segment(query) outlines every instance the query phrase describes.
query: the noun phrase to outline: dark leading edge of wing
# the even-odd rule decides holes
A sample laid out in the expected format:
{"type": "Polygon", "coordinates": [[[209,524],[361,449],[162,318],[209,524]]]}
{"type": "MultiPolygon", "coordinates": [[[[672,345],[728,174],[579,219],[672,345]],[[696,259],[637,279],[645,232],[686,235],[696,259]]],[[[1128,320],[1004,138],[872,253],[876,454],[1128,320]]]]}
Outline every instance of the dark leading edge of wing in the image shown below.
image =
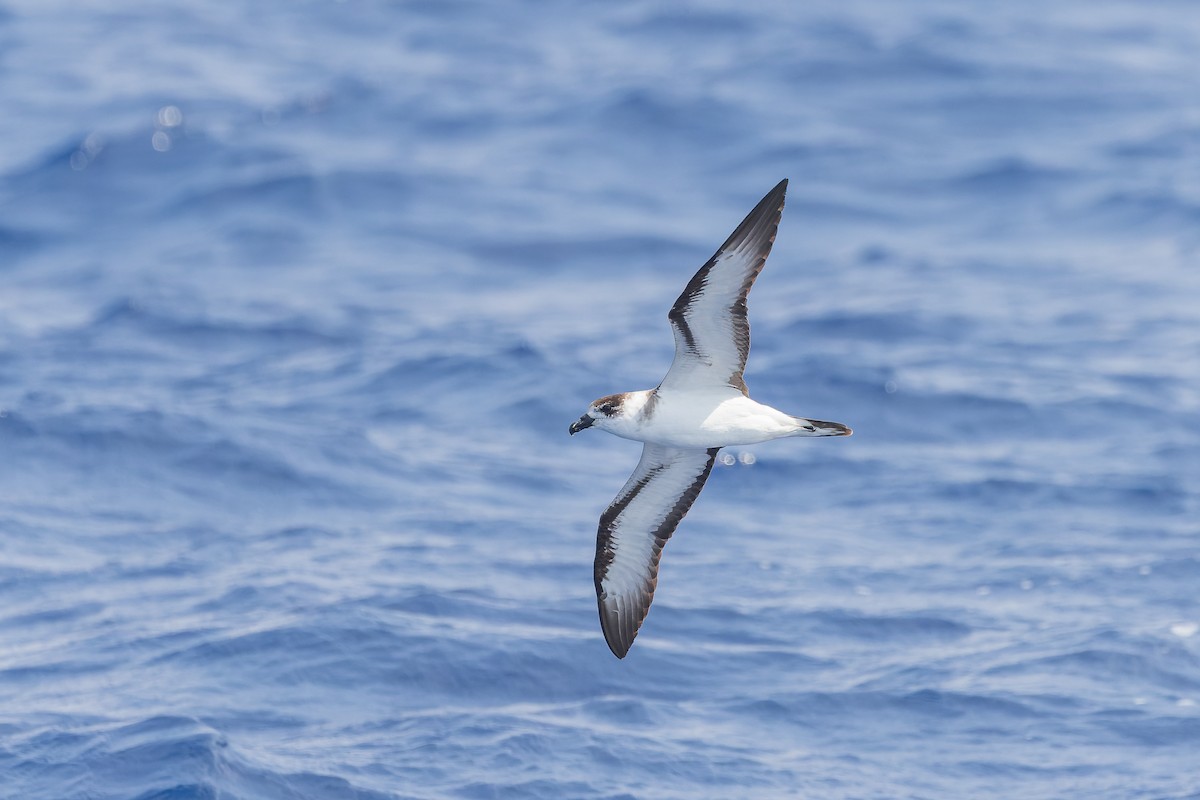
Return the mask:
{"type": "Polygon", "coordinates": [[[676,349],[675,358],[661,386],[668,389],[698,384],[719,385],[723,383],[746,392],[742,376],[750,344],[746,299],[772,248],[784,204],[788,181],[784,179],[761,200],[704,266],[697,271],[676,301],[668,315],[675,335],[676,349]]]}
{"type": "Polygon", "coordinates": [[[694,502],[709,475],[719,448],[692,450],[646,444],[640,461],[630,478],[600,519],[594,573],[601,626],[610,649],[620,659],[627,654],[649,609],[656,586],[659,561],[663,547],[694,502]]]}

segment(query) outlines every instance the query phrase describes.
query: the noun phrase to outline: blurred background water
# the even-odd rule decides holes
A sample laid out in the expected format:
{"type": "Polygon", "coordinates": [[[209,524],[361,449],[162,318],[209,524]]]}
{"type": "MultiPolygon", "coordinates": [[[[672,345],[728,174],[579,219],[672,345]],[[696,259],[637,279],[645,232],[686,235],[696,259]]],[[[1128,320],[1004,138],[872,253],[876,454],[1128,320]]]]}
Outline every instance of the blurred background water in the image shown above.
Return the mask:
{"type": "Polygon", "coordinates": [[[794,2],[586,3],[266,0],[239,4],[2,0],[0,25],[0,798],[1196,798],[1200,791],[1200,14],[1193,2],[794,2]],[[599,394],[656,385],[672,355],[665,313],[683,284],[755,202],[783,176],[792,181],[777,245],[750,303],[755,341],[746,379],[757,398],[795,413],[851,424],[855,437],[732,449],[666,551],[656,603],[628,660],[613,659],[598,629],[591,575],[596,519],[637,461],[638,445],[598,434],[567,438],[566,427],[599,394]]]}

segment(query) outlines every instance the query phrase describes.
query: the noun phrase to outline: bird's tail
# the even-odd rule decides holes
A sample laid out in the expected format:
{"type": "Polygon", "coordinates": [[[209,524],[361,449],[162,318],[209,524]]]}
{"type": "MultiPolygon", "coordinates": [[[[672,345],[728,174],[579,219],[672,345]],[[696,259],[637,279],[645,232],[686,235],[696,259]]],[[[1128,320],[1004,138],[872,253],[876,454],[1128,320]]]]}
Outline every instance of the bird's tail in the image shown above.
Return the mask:
{"type": "Polygon", "coordinates": [[[797,436],[825,437],[830,436],[848,436],[852,434],[852,429],[841,423],[792,417],[798,427],[792,435],[797,436]]]}

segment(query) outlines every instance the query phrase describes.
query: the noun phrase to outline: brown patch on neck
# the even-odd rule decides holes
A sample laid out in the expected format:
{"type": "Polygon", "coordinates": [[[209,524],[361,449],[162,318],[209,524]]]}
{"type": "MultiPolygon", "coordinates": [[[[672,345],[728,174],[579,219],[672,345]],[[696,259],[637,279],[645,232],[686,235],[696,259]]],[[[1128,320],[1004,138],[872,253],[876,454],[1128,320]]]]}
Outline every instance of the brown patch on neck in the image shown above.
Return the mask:
{"type": "Polygon", "coordinates": [[[653,415],[658,399],[657,389],[650,391],[646,401],[639,413],[641,420],[649,420],[653,415]]]}

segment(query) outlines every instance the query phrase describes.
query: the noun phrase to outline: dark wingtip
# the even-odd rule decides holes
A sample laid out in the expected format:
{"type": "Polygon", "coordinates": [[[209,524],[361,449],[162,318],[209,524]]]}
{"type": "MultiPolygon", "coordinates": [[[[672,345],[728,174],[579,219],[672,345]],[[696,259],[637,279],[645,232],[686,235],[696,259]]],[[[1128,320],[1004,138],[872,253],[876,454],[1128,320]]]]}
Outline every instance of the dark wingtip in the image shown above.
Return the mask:
{"type": "MultiPolygon", "coordinates": [[[[753,239],[761,239],[761,255],[764,261],[770,251],[783,210],[788,180],[785,178],[766,194],[734,230],[713,256],[714,259],[723,251],[738,243],[753,239]]],[[[701,277],[701,273],[697,273],[671,311],[676,312],[680,310],[680,303],[688,297],[689,292],[698,291],[699,286],[694,286],[701,277]]]]}
{"type": "Polygon", "coordinates": [[[787,178],[784,178],[765,196],[764,201],[771,200],[778,198],[781,202],[786,192],[789,181],[787,178]]]}
{"type": "Polygon", "coordinates": [[[606,638],[606,641],[612,653],[619,659],[624,659],[628,653],[632,643],[624,645],[623,650],[621,644],[606,638]]]}
{"type": "Polygon", "coordinates": [[[627,655],[638,632],[636,628],[630,633],[627,629],[623,631],[619,612],[606,616],[603,599],[601,597],[598,602],[600,614],[601,628],[606,642],[610,650],[618,659],[622,659],[627,655]]]}
{"type": "Polygon", "coordinates": [[[760,201],[747,217],[747,221],[752,218],[768,215],[772,212],[781,212],[784,204],[789,180],[785,178],[773,187],[760,201]]]}

